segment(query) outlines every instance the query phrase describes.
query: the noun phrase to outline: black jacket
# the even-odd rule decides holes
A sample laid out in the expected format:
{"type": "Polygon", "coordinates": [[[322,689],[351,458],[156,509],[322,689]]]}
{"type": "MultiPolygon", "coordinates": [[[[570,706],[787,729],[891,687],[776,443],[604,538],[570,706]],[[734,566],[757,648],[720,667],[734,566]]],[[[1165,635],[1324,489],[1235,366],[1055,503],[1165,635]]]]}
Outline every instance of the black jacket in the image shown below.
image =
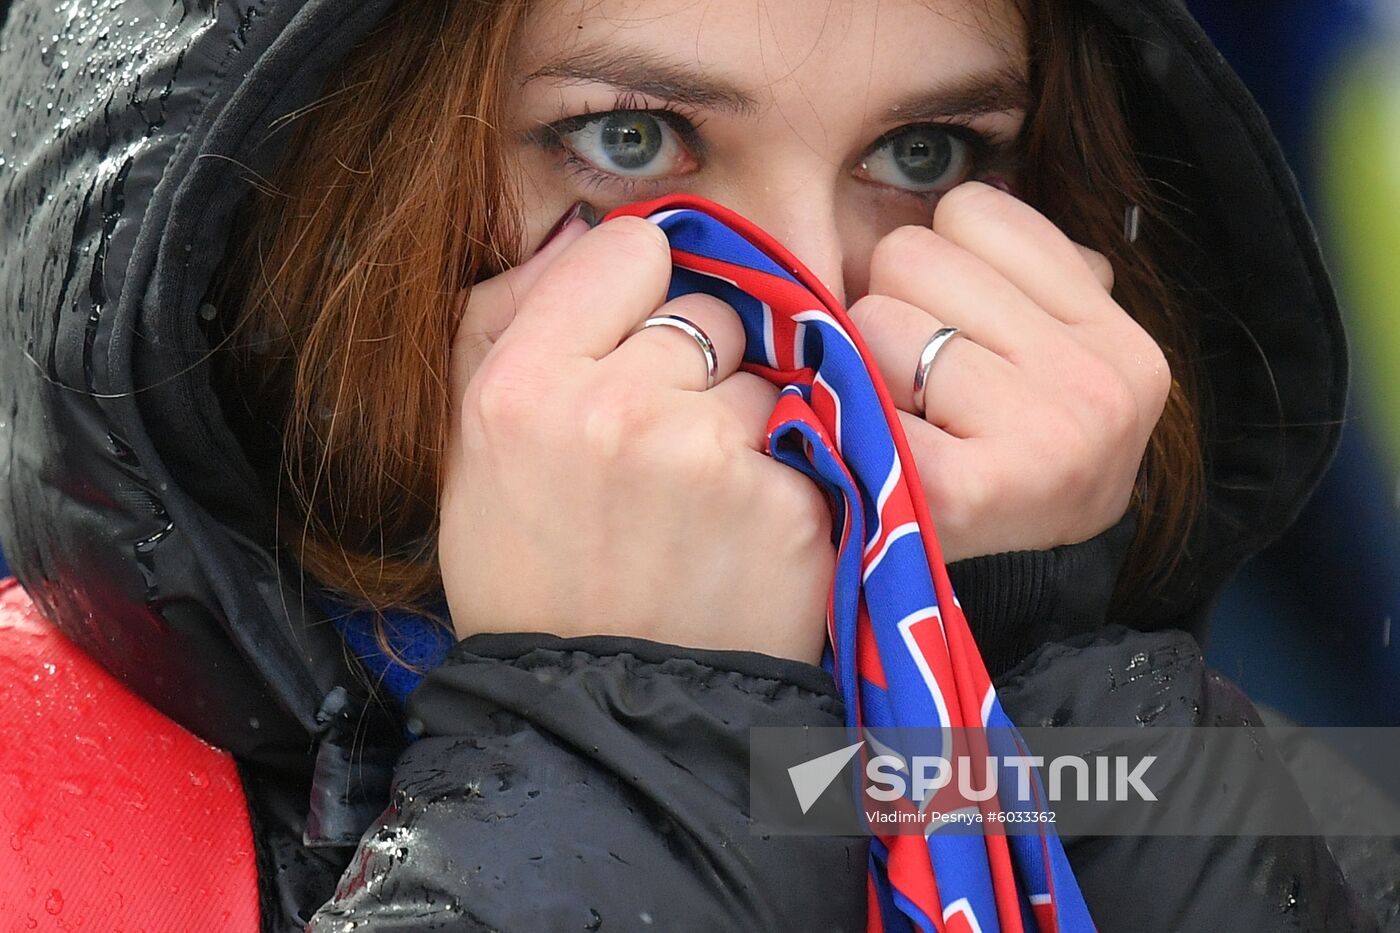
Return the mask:
{"type": "MultiPolygon", "coordinates": [[[[760,724],[839,724],[842,713],[829,676],[815,667],[748,653],[690,651],[633,639],[482,635],[463,641],[411,697],[407,711],[425,737],[404,749],[400,721],[366,693],[335,632],[305,599],[297,571],[273,545],[270,507],[213,391],[201,304],[253,171],[267,173],[285,140],[273,121],[314,99],[328,74],[389,7],[388,0],[186,0],[172,4],[62,4],[13,2],[0,42],[0,545],[26,589],[53,622],[160,710],[239,758],[258,842],[264,929],[349,930],[849,930],[864,927],[865,843],[852,838],[754,836],[747,831],[746,730],[760,724]]],[[[1068,549],[977,558],[952,570],[1011,717],[1022,724],[1133,723],[1149,707],[1157,724],[1252,720],[1249,702],[1203,666],[1197,643],[1223,581],[1293,520],[1334,450],[1346,391],[1344,337],[1312,231],[1264,120],[1207,40],[1173,0],[1095,0],[1138,51],[1132,131],[1192,248],[1176,272],[1192,286],[1206,375],[1209,502],[1184,566],[1149,611],[1109,626],[1105,609],[1130,526],[1068,549]]],[[[1158,931],[1262,930],[1371,930],[1319,839],[1080,839],[1068,849],[1100,930],[1158,931]]]]}

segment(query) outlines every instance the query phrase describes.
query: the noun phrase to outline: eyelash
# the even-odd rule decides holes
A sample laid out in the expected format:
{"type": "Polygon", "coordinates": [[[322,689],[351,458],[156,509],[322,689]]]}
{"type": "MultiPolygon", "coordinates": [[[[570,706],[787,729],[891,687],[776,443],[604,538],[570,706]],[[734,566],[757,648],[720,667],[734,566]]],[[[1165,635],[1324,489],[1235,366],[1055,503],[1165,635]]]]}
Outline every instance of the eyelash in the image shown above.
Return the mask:
{"type": "MultiPolygon", "coordinates": [[[[669,102],[650,107],[634,93],[619,93],[610,108],[595,112],[585,104],[583,113],[554,122],[528,134],[527,139],[536,145],[562,156],[562,169],[581,186],[596,189],[608,185],[615,187],[625,199],[635,199],[640,190],[658,194],[674,183],[672,179],[621,176],[601,170],[571,150],[563,141],[564,137],[603,116],[617,112],[647,113],[659,117],[675,130],[697,159],[703,161],[706,147],[699,131],[706,121],[693,112],[669,102]]],[[[951,132],[971,148],[972,164],[968,179],[982,178],[990,174],[1014,174],[1015,145],[978,130],[966,122],[956,119],[940,122],[903,124],[884,133],[867,148],[858,161],[864,161],[899,134],[920,126],[934,126],[951,132]]],[[[872,182],[867,183],[879,188],[928,201],[936,201],[944,192],[920,192],[872,182]]]]}
{"type": "Polygon", "coordinates": [[[706,121],[697,114],[668,101],[659,106],[649,106],[636,93],[619,93],[610,107],[596,112],[585,104],[583,113],[551,123],[528,135],[529,141],[545,149],[563,155],[563,170],[585,187],[597,188],[607,185],[614,185],[625,198],[634,200],[639,188],[658,193],[672,180],[663,178],[654,179],[616,175],[601,170],[569,149],[563,142],[564,137],[601,117],[617,112],[631,112],[651,114],[663,120],[678,134],[697,159],[703,159],[707,148],[699,131],[706,121]]]}

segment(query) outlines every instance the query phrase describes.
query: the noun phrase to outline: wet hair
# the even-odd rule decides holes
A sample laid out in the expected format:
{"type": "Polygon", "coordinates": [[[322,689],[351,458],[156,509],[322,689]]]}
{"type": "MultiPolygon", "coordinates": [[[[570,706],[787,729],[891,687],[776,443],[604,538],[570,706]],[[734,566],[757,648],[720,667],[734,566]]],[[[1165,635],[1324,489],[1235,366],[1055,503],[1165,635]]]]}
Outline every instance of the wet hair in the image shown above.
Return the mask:
{"type": "MultiPolygon", "coordinates": [[[[257,183],[243,205],[210,300],[237,313],[220,351],[216,376],[227,413],[277,503],[277,541],[316,583],[346,603],[378,609],[422,609],[441,588],[436,549],[439,495],[452,406],[448,391],[449,354],[461,311],[459,289],[510,266],[523,255],[523,231],[512,205],[507,157],[496,128],[505,124],[511,44],[528,10],[519,0],[427,0],[400,4],[360,43],[319,101],[290,117],[279,131],[289,134],[277,170],[257,183]]],[[[1132,497],[1139,528],[1116,591],[1114,613],[1128,613],[1154,592],[1178,560],[1204,498],[1204,472],[1190,331],[1151,235],[1130,244],[1122,234],[1125,208],[1139,204],[1153,232],[1156,202],[1134,154],[1114,63],[1122,56],[1107,26],[1082,0],[1020,0],[1029,50],[1032,103],[1021,138],[1020,194],[1073,238],[1107,255],[1116,271],[1115,297],[1160,343],[1175,378],[1164,415],[1151,438],[1132,497]]]]}

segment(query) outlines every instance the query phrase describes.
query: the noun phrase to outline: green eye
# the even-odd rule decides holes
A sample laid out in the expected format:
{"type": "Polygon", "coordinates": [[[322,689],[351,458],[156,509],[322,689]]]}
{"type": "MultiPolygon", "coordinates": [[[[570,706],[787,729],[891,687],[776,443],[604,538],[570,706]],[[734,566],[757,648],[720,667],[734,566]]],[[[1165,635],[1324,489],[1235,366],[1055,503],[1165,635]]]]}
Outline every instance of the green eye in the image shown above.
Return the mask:
{"type": "Polygon", "coordinates": [[[575,155],[601,171],[624,177],[653,178],[686,173],[694,168],[694,161],[679,133],[664,116],[651,111],[621,109],[571,120],[556,130],[558,142],[575,155]]]}
{"type": "Polygon", "coordinates": [[[642,168],[652,161],[661,150],[664,140],[662,123],[649,114],[633,112],[610,114],[602,120],[598,132],[599,148],[618,169],[632,170],[642,168]]]}
{"type": "Polygon", "coordinates": [[[973,147],[969,142],[945,127],[934,125],[920,125],[900,129],[886,136],[860,164],[860,171],[870,180],[886,185],[921,192],[951,189],[969,177],[973,161],[973,147]]]}

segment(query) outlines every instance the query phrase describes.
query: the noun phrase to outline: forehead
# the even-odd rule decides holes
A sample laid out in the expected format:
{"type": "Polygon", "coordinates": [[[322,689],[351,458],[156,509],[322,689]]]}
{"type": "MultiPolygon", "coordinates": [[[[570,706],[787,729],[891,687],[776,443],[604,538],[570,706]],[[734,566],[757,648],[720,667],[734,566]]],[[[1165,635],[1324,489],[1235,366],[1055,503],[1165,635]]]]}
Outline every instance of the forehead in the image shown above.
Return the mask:
{"type": "MultiPolygon", "coordinates": [[[[681,66],[696,67],[763,100],[794,92],[811,95],[834,94],[825,101],[830,106],[855,94],[872,98],[971,72],[991,71],[1022,63],[1025,53],[1024,26],[1014,0],[536,0],[526,22],[519,51],[526,73],[556,58],[591,50],[644,50],[681,66]]],[[[817,110],[821,97],[812,97],[817,110]]]]}

